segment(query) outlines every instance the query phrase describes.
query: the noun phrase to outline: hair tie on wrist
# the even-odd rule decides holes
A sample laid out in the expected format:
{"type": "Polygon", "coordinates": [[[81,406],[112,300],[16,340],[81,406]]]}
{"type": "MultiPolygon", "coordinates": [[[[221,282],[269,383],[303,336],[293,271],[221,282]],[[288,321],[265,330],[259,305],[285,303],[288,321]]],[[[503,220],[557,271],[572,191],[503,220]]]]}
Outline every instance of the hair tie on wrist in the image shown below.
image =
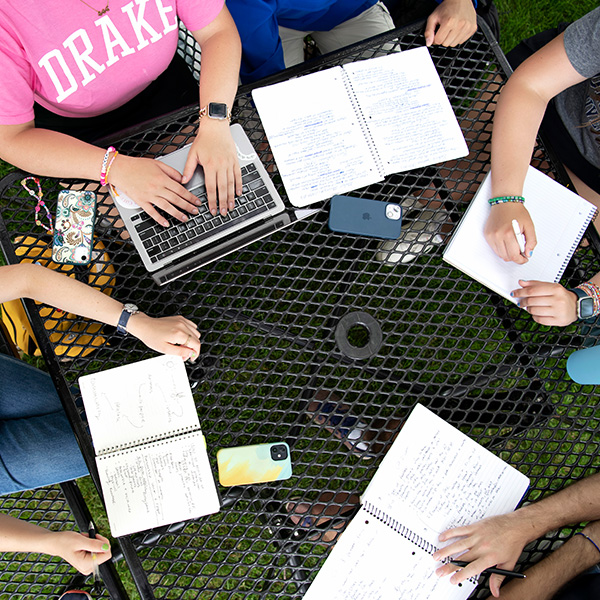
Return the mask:
{"type": "Polygon", "coordinates": [[[503,203],[514,202],[523,204],[525,202],[525,198],[522,196],[501,196],[495,197],[489,199],[488,201],[491,207],[492,206],[503,203]]]}
{"type": "Polygon", "coordinates": [[[582,532],[578,532],[574,535],[580,535],[588,540],[596,549],[600,554],[600,549],[596,543],[588,536],[582,532]]]}

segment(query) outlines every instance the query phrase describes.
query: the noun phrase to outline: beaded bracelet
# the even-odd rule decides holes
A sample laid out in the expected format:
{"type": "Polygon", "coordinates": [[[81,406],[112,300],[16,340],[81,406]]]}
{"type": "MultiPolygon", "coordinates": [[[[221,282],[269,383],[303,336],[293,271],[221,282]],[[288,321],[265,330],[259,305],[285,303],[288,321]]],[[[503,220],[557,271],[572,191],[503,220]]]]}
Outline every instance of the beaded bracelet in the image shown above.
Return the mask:
{"type": "Polygon", "coordinates": [[[596,549],[600,554],[600,549],[598,545],[588,536],[582,532],[578,532],[574,535],[580,535],[588,540],[596,549]]]}
{"type": "Polygon", "coordinates": [[[110,146],[106,151],[102,163],[100,174],[100,185],[105,186],[107,182],[106,180],[107,168],[109,159],[111,153],[116,151],[114,147],[110,146]]]}
{"type": "Polygon", "coordinates": [[[491,207],[497,204],[499,204],[511,202],[524,203],[526,199],[522,196],[501,196],[499,197],[494,197],[489,199],[488,201],[491,207]]]}
{"type": "Polygon", "coordinates": [[[105,178],[104,176],[105,184],[102,185],[106,185],[107,182],[108,184],[108,180],[110,169],[114,161],[119,153],[118,151],[115,151],[112,157],[108,163],[106,169],[105,178]]]}
{"type": "Polygon", "coordinates": [[[585,282],[575,287],[582,290],[589,296],[593,298],[593,314],[590,316],[593,317],[600,315],[600,287],[590,282],[585,282]]]}

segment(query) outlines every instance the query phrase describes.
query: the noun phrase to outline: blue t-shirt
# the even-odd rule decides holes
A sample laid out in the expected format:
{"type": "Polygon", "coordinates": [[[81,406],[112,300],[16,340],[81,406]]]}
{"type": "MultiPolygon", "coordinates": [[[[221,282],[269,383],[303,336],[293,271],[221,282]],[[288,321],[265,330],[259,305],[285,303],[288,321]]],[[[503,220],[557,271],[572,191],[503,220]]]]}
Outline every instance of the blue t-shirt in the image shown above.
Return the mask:
{"type": "Polygon", "coordinates": [[[242,61],[240,75],[243,83],[249,83],[277,72],[285,68],[282,48],[278,26],[303,31],[328,31],[342,23],[357,16],[375,4],[378,0],[227,0],[227,6],[234,19],[239,32],[242,44],[242,61]]]}

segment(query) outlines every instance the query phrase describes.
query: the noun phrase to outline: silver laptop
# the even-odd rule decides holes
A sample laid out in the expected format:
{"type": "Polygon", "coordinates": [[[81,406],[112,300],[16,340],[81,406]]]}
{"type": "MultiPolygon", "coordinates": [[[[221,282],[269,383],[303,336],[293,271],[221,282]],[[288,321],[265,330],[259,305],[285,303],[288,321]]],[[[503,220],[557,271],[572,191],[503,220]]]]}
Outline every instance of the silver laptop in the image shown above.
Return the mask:
{"type": "MultiPolygon", "coordinates": [[[[198,168],[186,188],[202,200],[198,215],[189,215],[189,220],[184,224],[163,212],[171,224],[168,228],[159,225],[130,199],[111,185],[111,194],[134,244],[146,268],[158,285],[163,285],[291,224],[317,211],[313,210],[288,210],[278,193],[243,129],[239,124],[231,125],[231,132],[236,145],[242,173],[243,194],[235,200],[236,207],[224,217],[219,214],[213,216],[208,210],[202,170],[198,168]]],[[[191,144],[158,159],[182,173],[191,144]]]]}

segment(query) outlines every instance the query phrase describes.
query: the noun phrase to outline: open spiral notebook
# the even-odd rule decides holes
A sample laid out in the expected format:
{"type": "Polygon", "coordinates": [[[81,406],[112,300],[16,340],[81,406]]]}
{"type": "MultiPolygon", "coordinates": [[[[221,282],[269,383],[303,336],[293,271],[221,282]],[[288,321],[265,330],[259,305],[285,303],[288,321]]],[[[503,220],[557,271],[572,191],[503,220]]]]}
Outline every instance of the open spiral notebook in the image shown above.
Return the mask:
{"type": "Polygon", "coordinates": [[[440,533],[449,528],[470,524],[483,518],[512,511],[528,488],[529,478],[419,404],[413,410],[363,495],[360,509],[339,539],[305,596],[304,600],[465,600],[478,584],[474,578],[458,585],[449,584],[449,578],[436,577],[435,570],[438,565],[431,556],[440,545],[438,538],[440,533]]]}
{"type": "Polygon", "coordinates": [[[218,512],[220,503],[196,409],[183,360],[175,356],[159,356],[81,377],[79,383],[96,454],[96,461],[112,535],[116,537],[218,512]]]}

